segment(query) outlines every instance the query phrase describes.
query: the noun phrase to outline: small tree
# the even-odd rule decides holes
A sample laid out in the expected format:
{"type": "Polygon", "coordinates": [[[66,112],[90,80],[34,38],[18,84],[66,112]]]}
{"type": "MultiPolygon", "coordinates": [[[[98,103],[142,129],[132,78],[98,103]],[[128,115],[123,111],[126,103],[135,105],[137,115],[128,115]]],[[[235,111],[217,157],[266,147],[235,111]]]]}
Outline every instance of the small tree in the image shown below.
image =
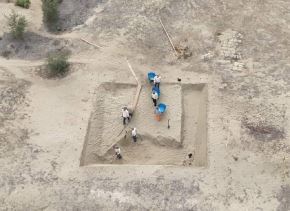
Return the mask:
{"type": "Polygon", "coordinates": [[[24,16],[18,14],[13,10],[11,14],[7,17],[8,23],[9,28],[11,33],[14,38],[18,39],[22,39],[24,34],[25,29],[27,25],[27,22],[24,16]]]}
{"type": "Polygon", "coordinates": [[[30,5],[30,0],[16,0],[15,5],[18,6],[28,9],[30,5]]]}
{"type": "Polygon", "coordinates": [[[58,5],[58,0],[42,0],[43,19],[43,20],[47,27],[51,30],[56,30],[57,26],[58,18],[59,20],[58,5]]]}
{"type": "Polygon", "coordinates": [[[47,65],[49,72],[50,76],[52,77],[64,75],[68,70],[69,68],[68,58],[68,54],[62,53],[54,53],[49,55],[47,61],[47,65]]]}

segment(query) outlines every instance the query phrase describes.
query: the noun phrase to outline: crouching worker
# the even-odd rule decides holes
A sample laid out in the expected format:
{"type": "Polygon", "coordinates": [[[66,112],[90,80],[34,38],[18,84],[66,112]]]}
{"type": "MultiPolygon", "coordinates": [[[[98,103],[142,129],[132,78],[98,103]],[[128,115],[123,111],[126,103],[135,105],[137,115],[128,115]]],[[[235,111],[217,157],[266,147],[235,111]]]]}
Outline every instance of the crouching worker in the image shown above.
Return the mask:
{"type": "Polygon", "coordinates": [[[114,146],[115,154],[117,159],[122,159],[122,157],[120,147],[116,146],[114,146]]]}
{"type": "Polygon", "coordinates": [[[194,158],[194,153],[189,153],[185,158],[184,162],[183,160],[183,165],[186,166],[191,166],[193,164],[194,158]]]}
{"type": "Polygon", "coordinates": [[[126,123],[126,119],[127,120],[128,124],[130,119],[130,114],[128,109],[126,108],[128,107],[124,107],[123,109],[122,107],[122,113],[123,121],[123,125],[127,124],[126,123]]]}
{"type": "Polygon", "coordinates": [[[133,142],[137,142],[137,129],[136,128],[132,128],[132,132],[131,133],[133,142]]]}

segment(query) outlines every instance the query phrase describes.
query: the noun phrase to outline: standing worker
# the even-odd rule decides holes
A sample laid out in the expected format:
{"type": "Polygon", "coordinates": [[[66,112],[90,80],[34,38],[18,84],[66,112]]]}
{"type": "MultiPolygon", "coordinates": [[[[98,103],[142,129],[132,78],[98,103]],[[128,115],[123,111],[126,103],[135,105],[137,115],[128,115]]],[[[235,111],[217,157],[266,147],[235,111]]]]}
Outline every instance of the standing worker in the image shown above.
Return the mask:
{"type": "Polygon", "coordinates": [[[157,92],[153,91],[151,96],[155,107],[157,106],[158,94],[157,92]]]}
{"type": "Polygon", "coordinates": [[[131,133],[133,141],[133,142],[137,142],[137,129],[136,128],[132,128],[132,132],[131,133]]]}
{"type": "Polygon", "coordinates": [[[125,106],[123,109],[122,107],[122,113],[123,121],[123,125],[127,124],[126,123],[126,119],[127,119],[129,123],[130,118],[130,115],[128,110],[125,106]]]}
{"type": "Polygon", "coordinates": [[[161,80],[161,79],[160,75],[156,75],[153,80],[154,82],[154,86],[158,88],[159,88],[161,80]]]}

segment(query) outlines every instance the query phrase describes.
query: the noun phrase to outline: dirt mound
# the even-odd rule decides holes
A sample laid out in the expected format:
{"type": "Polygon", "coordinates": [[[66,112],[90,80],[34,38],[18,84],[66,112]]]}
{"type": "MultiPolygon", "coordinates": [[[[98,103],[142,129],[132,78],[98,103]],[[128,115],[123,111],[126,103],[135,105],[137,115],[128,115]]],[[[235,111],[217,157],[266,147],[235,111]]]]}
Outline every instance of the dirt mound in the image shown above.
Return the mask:
{"type": "Polygon", "coordinates": [[[261,122],[260,122],[257,124],[249,122],[243,122],[243,125],[247,128],[249,133],[254,136],[257,140],[265,141],[269,141],[282,139],[285,138],[285,133],[283,128],[281,129],[271,125],[267,125],[267,123],[261,122]]]}
{"type": "Polygon", "coordinates": [[[60,5],[59,8],[60,21],[61,29],[64,30],[69,30],[76,26],[83,24],[94,12],[94,9],[100,4],[106,2],[106,0],[63,0],[60,5]]]}
{"type": "Polygon", "coordinates": [[[280,106],[272,104],[264,103],[263,104],[255,105],[256,109],[254,110],[252,109],[254,105],[249,106],[246,111],[244,116],[242,120],[242,124],[247,130],[248,134],[252,136],[256,139],[262,141],[268,141],[279,140],[284,139],[286,135],[285,132],[285,113],[286,111],[284,106],[280,106]]]}
{"type": "Polygon", "coordinates": [[[14,75],[8,73],[5,69],[0,67],[0,79],[1,77],[0,84],[0,159],[6,152],[5,156],[13,154],[13,150],[18,147],[23,146],[25,140],[28,136],[28,130],[20,127],[13,129],[11,127],[11,121],[16,120],[23,119],[25,114],[22,114],[24,106],[27,106],[26,101],[26,93],[31,84],[28,81],[16,79],[14,75]]]}
{"type": "Polygon", "coordinates": [[[288,185],[285,185],[281,186],[281,188],[279,194],[278,192],[277,198],[280,203],[277,209],[277,211],[279,211],[288,210],[288,209],[290,206],[290,186],[288,185]]]}
{"type": "MultiPolygon", "coordinates": [[[[10,120],[15,118],[15,113],[17,110],[18,106],[24,102],[25,96],[25,91],[30,85],[31,84],[27,81],[23,80],[16,80],[13,75],[6,75],[11,79],[7,80],[0,80],[0,123],[1,121],[0,126],[4,123],[5,120],[10,120]]],[[[6,71],[0,69],[0,78],[5,79],[6,71]]]]}
{"type": "Polygon", "coordinates": [[[25,35],[23,40],[16,40],[12,38],[10,34],[5,34],[0,42],[0,55],[6,58],[14,58],[34,60],[41,59],[47,57],[48,53],[53,52],[66,52],[66,53],[74,51],[74,52],[79,51],[80,48],[85,49],[89,47],[80,41],[73,40],[59,39],[47,37],[42,36],[38,34],[30,32],[27,32],[25,35]]]}

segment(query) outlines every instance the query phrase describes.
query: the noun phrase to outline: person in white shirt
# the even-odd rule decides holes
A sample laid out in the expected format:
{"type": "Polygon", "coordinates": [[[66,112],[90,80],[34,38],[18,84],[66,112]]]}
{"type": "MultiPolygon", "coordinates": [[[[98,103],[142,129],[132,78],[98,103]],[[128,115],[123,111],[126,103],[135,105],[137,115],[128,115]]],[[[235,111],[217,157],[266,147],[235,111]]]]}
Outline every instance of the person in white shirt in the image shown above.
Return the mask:
{"type": "Polygon", "coordinates": [[[133,142],[137,142],[137,129],[136,128],[132,128],[132,132],[131,133],[133,141],[133,142]]]}
{"type": "Polygon", "coordinates": [[[127,119],[129,123],[130,118],[130,115],[128,110],[125,106],[122,110],[123,124],[124,126],[126,123],[126,119],[127,119]]]}
{"type": "Polygon", "coordinates": [[[122,157],[120,147],[116,146],[114,146],[115,154],[117,159],[122,159],[122,157]]]}
{"type": "Polygon", "coordinates": [[[154,82],[154,86],[159,88],[161,80],[161,79],[160,75],[156,75],[153,80],[154,82]]]}
{"type": "Polygon", "coordinates": [[[158,95],[157,92],[153,91],[151,96],[155,107],[157,106],[158,95]]]}

